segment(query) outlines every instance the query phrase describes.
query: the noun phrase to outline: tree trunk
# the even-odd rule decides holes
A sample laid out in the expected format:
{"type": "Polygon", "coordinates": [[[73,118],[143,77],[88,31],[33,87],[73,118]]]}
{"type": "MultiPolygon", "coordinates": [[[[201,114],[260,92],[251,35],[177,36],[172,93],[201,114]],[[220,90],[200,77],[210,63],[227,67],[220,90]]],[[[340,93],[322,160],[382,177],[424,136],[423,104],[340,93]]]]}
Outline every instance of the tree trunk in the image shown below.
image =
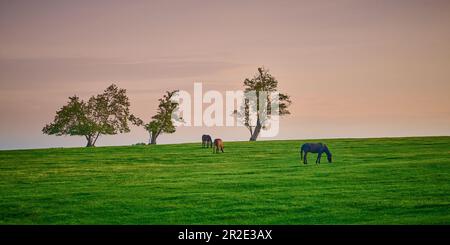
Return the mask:
{"type": "Polygon", "coordinates": [[[150,144],[156,144],[156,134],[153,134],[151,138],[151,140],[150,144]]]}
{"type": "Polygon", "coordinates": [[[150,133],[150,140],[149,144],[156,144],[156,141],[158,134],[154,133],[150,133]]]}
{"type": "Polygon", "coordinates": [[[86,136],[87,143],[86,147],[93,147],[94,145],[93,138],[90,134],[89,136],[86,136]]]}
{"type": "MultiPolygon", "coordinates": [[[[257,138],[260,132],[261,128],[260,118],[259,115],[260,111],[259,98],[259,91],[256,91],[256,96],[257,102],[256,107],[257,105],[257,123],[254,129],[252,134],[251,135],[250,141],[256,141],[257,138]]],[[[261,74],[261,80],[262,78],[262,74],[260,70],[259,70],[261,74]]]]}
{"type": "Polygon", "coordinates": [[[262,125],[261,125],[259,120],[257,120],[257,125],[255,127],[250,139],[250,141],[256,141],[256,140],[259,135],[262,125]]]}

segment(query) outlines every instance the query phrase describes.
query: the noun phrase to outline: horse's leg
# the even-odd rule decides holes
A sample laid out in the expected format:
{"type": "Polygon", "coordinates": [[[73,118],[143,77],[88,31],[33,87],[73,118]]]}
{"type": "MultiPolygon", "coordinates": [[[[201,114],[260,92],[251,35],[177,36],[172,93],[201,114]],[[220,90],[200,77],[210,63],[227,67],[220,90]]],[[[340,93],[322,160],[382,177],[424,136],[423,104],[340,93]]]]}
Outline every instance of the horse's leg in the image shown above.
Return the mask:
{"type": "Polygon", "coordinates": [[[305,150],[304,155],[304,164],[307,164],[307,153],[305,150]]]}
{"type": "Polygon", "coordinates": [[[223,154],[224,152],[223,147],[221,147],[221,150],[223,154]]]}
{"type": "Polygon", "coordinates": [[[319,164],[320,162],[322,152],[321,154],[319,151],[318,156],[316,160],[316,164],[319,164]]]}

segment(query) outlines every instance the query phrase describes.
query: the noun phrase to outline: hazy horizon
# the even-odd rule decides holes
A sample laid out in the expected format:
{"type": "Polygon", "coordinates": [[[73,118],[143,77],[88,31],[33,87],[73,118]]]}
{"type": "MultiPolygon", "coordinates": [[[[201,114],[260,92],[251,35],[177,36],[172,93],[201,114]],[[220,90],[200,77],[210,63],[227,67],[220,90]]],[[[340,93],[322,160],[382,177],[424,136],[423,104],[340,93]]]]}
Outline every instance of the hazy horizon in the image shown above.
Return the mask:
{"type": "MultiPolygon", "coordinates": [[[[278,79],[280,91],[292,96],[291,114],[282,118],[279,135],[272,139],[351,138],[423,136],[450,136],[450,1],[358,1],[352,0],[330,1],[128,1],[12,1],[0,0],[0,149],[63,147],[85,145],[85,138],[72,136],[58,137],[41,134],[42,127],[53,120],[56,111],[66,103],[69,97],[75,94],[84,99],[101,92],[112,83],[126,89],[131,103],[131,111],[147,122],[157,109],[158,100],[166,90],[177,89],[192,91],[194,82],[202,82],[205,90],[240,90],[245,78],[251,78],[260,66],[264,66],[278,79]]],[[[248,140],[250,136],[246,128],[179,127],[174,134],[163,134],[158,139],[158,143],[198,142],[203,132],[227,141],[248,140]]],[[[131,127],[131,133],[100,137],[96,145],[127,145],[148,141],[148,134],[143,128],[131,127]]]]}

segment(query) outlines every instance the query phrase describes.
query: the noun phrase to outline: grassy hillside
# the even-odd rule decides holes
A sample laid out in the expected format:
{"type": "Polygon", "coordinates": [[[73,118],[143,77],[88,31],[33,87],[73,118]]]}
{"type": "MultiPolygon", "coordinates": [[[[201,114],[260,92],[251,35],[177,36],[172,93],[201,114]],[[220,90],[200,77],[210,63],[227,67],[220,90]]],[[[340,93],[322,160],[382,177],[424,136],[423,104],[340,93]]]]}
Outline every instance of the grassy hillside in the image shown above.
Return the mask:
{"type": "Polygon", "coordinates": [[[211,149],[202,149],[199,144],[55,149],[0,151],[0,223],[5,224],[450,224],[450,137],[429,137],[421,138],[349,139],[321,140],[329,145],[334,157],[334,163],[328,164],[324,155],[320,166],[314,165],[314,156],[310,155],[308,166],[300,163],[298,149],[301,141],[225,142],[225,154],[213,154],[211,149]]]}

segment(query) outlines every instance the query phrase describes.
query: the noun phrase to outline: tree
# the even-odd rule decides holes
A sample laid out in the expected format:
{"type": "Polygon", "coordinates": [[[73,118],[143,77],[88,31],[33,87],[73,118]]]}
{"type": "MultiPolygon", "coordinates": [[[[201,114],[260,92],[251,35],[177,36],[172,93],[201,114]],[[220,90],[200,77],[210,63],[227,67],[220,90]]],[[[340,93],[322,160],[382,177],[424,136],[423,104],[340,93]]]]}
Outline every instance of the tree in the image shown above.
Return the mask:
{"type": "Polygon", "coordinates": [[[166,93],[163,97],[159,99],[159,104],[157,114],[153,116],[151,121],[144,125],[145,129],[149,132],[150,135],[149,144],[156,144],[157,137],[162,133],[174,133],[176,130],[175,126],[172,120],[172,114],[178,107],[179,103],[172,100],[178,91],[179,90],[175,90],[170,92],[166,90],[166,93]]]}
{"type": "Polygon", "coordinates": [[[129,100],[126,94],[126,90],[118,88],[115,84],[112,84],[101,94],[92,97],[86,102],[82,100],[77,96],[69,97],[69,102],[57,112],[53,122],[45,126],[42,130],[44,134],[60,136],[64,135],[77,136],[84,136],[87,141],[87,147],[94,147],[100,135],[114,135],[120,133],[126,133],[130,131],[128,121],[138,126],[142,124],[142,120],[129,113],[129,109],[130,105],[129,100]]]}
{"type": "Polygon", "coordinates": [[[252,100],[246,97],[239,111],[237,109],[234,113],[243,124],[250,132],[250,141],[256,141],[259,135],[261,130],[266,128],[266,123],[270,116],[272,106],[277,102],[278,108],[278,116],[286,115],[291,113],[287,109],[291,103],[290,97],[286,94],[278,93],[278,102],[273,101],[270,95],[271,92],[277,92],[278,86],[278,82],[275,77],[272,76],[266,68],[258,68],[258,73],[251,79],[246,78],[244,81],[245,93],[254,92],[256,100],[252,100]],[[260,94],[262,95],[266,103],[261,103],[262,105],[266,104],[265,108],[260,106],[260,94]],[[256,119],[252,121],[251,114],[252,111],[256,112],[256,119]],[[261,115],[268,115],[264,117],[261,115]]]}

